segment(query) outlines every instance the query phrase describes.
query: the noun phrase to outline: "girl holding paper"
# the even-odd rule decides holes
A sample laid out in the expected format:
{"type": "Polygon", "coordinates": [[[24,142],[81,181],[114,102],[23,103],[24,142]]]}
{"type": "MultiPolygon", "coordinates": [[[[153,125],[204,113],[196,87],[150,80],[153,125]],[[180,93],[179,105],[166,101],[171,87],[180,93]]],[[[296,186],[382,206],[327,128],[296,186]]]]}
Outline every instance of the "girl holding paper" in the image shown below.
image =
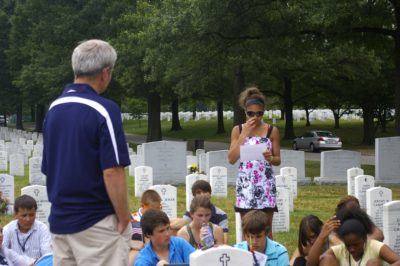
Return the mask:
{"type": "MultiPolygon", "coordinates": [[[[272,223],[273,213],[277,211],[276,202],[276,192],[275,179],[271,165],[280,165],[280,137],[278,129],[270,124],[264,123],[263,118],[265,107],[265,97],[255,86],[247,89],[240,94],[239,103],[246,113],[246,123],[235,126],[232,130],[231,137],[231,144],[228,156],[229,163],[234,164],[241,157],[246,157],[240,154],[240,150],[241,145],[265,145],[265,149],[260,159],[240,161],[238,177],[236,183],[236,196],[235,211],[240,212],[242,219],[245,213],[253,209],[261,210],[267,214],[270,229],[268,237],[272,238],[272,223]]],[[[249,154],[246,154],[247,159],[249,154]]]]}

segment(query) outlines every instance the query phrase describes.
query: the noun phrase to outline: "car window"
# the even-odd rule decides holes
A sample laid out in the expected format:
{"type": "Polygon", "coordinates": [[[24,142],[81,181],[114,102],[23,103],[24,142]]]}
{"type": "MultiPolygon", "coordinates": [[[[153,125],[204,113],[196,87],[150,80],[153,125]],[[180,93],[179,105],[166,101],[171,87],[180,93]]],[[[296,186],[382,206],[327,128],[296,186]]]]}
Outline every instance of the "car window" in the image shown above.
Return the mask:
{"type": "Polygon", "coordinates": [[[317,135],[321,137],[335,137],[331,132],[325,131],[317,131],[317,135]]]}
{"type": "Polygon", "coordinates": [[[304,133],[303,137],[313,137],[313,133],[311,132],[308,132],[304,133]]]}

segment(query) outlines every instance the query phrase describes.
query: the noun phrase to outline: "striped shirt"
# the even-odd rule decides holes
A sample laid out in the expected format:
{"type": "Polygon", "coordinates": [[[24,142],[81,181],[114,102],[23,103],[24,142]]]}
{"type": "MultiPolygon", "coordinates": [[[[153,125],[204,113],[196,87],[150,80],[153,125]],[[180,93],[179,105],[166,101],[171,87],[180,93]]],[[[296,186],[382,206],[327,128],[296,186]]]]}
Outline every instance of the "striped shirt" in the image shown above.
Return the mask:
{"type": "Polygon", "coordinates": [[[36,219],[30,230],[26,234],[19,231],[17,219],[7,224],[3,229],[3,245],[8,248],[14,251],[20,255],[24,255],[34,259],[38,258],[47,253],[52,252],[51,245],[51,236],[48,227],[43,223],[37,220],[36,219]]]}

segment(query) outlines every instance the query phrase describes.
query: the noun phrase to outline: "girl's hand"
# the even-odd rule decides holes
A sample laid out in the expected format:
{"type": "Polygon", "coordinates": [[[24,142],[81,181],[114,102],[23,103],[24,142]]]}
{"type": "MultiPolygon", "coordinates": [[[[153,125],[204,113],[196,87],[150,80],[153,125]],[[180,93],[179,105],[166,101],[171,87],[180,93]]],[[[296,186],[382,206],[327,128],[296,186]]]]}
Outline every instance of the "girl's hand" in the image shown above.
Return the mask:
{"type": "Polygon", "coordinates": [[[247,120],[242,129],[241,135],[244,135],[242,136],[247,137],[251,135],[251,133],[256,126],[257,126],[257,122],[255,117],[252,117],[247,120]]]}
{"type": "Polygon", "coordinates": [[[332,217],[326,221],[321,230],[320,235],[321,237],[325,238],[329,236],[331,232],[339,228],[341,224],[340,225],[340,220],[336,219],[336,216],[334,216],[332,217]]]}

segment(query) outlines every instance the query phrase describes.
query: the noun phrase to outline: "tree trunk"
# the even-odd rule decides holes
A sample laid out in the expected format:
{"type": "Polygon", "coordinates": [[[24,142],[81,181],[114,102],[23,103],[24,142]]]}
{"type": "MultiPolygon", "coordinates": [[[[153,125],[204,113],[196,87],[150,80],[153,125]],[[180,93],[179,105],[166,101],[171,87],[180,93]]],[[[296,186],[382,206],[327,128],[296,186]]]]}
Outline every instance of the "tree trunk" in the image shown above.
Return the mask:
{"type": "Polygon", "coordinates": [[[224,123],[223,110],[223,100],[221,99],[219,99],[217,103],[217,130],[216,134],[221,134],[225,133],[224,123]]]}
{"type": "Polygon", "coordinates": [[[388,109],[384,108],[381,118],[381,125],[382,133],[387,133],[387,110],[388,109]]]}
{"type": "Polygon", "coordinates": [[[234,110],[233,126],[244,123],[246,120],[245,114],[243,109],[239,106],[238,101],[240,93],[244,90],[245,86],[245,79],[242,65],[239,65],[236,70],[235,75],[235,84],[233,92],[233,112],[234,110]]]}
{"type": "Polygon", "coordinates": [[[281,115],[280,119],[283,120],[285,120],[285,110],[283,107],[281,110],[281,115]]]}
{"type": "Polygon", "coordinates": [[[340,126],[339,122],[340,118],[339,114],[340,110],[337,110],[337,111],[333,109],[330,110],[333,112],[335,124],[334,127],[335,129],[339,129],[340,127],[340,126]]]}
{"type": "Polygon", "coordinates": [[[308,109],[306,106],[305,110],[306,114],[306,127],[310,127],[311,126],[309,117],[310,115],[309,107],[308,109]]]}
{"type": "Polygon", "coordinates": [[[25,129],[23,127],[23,122],[22,103],[19,99],[16,105],[16,128],[21,130],[25,129]]]}
{"type": "Polygon", "coordinates": [[[45,108],[43,104],[37,104],[35,110],[36,108],[35,115],[35,119],[36,117],[35,124],[35,131],[38,132],[42,132],[43,126],[43,122],[45,114],[45,108]]]}
{"type": "Polygon", "coordinates": [[[182,128],[180,124],[179,115],[179,104],[178,99],[175,94],[173,97],[173,99],[171,105],[172,119],[172,123],[170,131],[178,131],[182,130],[182,128]]]}
{"type": "Polygon", "coordinates": [[[374,117],[373,110],[372,106],[368,105],[364,105],[366,106],[362,106],[363,114],[363,139],[362,144],[367,145],[371,145],[374,143],[375,137],[374,117]]]}
{"type": "Polygon", "coordinates": [[[295,137],[293,123],[293,111],[292,90],[292,83],[290,78],[286,77],[284,77],[284,105],[286,118],[285,121],[285,130],[284,139],[294,139],[295,137]]]}
{"type": "Polygon", "coordinates": [[[36,116],[37,106],[33,105],[35,106],[31,106],[31,122],[35,122],[36,120],[36,116]]]}
{"type": "Polygon", "coordinates": [[[3,114],[5,120],[4,123],[4,127],[7,127],[8,122],[7,121],[7,116],[8,118],[7,113],[8,112],[4,111],[3,114]]]}
{"type": "Polygon", "coordinates": [[[146,142],[158,141],[162,140],[161,123],[160,117],[161,107],[160,105],[161,101],[159,93],[155,92],[150,92],[147,97],[148,107],[148,130],[146,142]]]}

